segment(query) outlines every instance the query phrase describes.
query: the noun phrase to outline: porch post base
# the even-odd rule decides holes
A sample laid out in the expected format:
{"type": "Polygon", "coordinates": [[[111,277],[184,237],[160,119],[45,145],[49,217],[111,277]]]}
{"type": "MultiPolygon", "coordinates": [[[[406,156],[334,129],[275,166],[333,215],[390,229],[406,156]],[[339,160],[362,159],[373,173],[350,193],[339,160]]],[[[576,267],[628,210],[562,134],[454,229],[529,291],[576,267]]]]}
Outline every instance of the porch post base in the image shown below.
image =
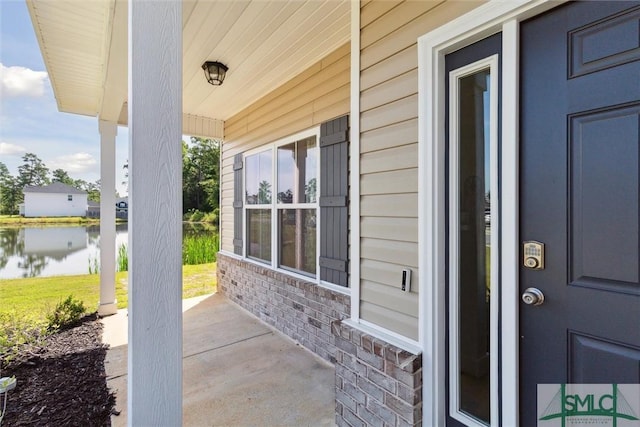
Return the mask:
{"type": "Polygon", "coordinates": [[[100,303],[98,309],[98,316],[103,317],[112,315],[117,313],[118,309],[117,305],[117,301],[110,303],[100,303]]]}

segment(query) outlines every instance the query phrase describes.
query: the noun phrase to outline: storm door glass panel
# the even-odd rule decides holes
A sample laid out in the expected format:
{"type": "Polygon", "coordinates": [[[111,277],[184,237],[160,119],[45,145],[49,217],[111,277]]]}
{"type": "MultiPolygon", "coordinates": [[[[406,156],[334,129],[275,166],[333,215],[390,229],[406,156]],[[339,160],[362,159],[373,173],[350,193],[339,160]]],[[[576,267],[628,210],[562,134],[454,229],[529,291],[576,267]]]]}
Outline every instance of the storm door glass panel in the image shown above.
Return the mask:
{"type": "Polygon", "coordinates": [[[455,103],[452,111],[451,166],[451,234],[450,313],[451,317],[450,358],[450,389],[454,395],[450,399],[454,406],[452,416],[464,420],[466,425],[490,424],[491,420],[491,325],[491,184],[491,107],[490,103],[491,77],[490,69],[482,69],[459,76],[451,81],[452,93],[451,100],[455,103]]]}
{"type": "Polygon", "coordinates": [[[280,266],[313,275],[316,273],[316,209],[284,209],[279,210],[280,250],[280,266]]]}
{"type": "Polygon", "coordinates": [[[247,222],[247,256],[259,260],[267,262],[271,261],[271,209],[246,209],[247,222]]]}

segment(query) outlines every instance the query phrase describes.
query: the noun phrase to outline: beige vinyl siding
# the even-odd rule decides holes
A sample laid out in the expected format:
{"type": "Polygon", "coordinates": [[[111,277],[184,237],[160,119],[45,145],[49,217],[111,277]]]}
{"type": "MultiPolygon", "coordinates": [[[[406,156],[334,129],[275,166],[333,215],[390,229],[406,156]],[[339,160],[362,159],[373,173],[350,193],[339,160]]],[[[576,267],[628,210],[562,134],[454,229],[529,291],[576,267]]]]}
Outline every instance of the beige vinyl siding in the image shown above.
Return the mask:
{"type": "Polygon", "coordinates": [[[366,238],[375,238],[383,240],[392,240],[417,243],[417,235],[415,225],[415,220],[411,218],[385,217],[375,217],[369,216],[361,219],[361,237],[366,238]]]}
{"type": "Polygon", "coordinates": [[[221,249],[233,253],[233,160],[234,155],[275,141],[286,136],[317,126],[326,121],[349,113],[350,105],[350,44],[347,43],[275,90],[225,122],[225,139],[222,152],[221,185],[222,208],[221,213],[221,249]]]}
{"type": "MultiPolygon", "coordinates": [[[[369,303],[362,300],[360,307],[360,312],[361,318],[377,325],[382,325],[387,329],[407,337],[412,337],[414,333],[416,318],[418,317],[406,313],[405,309],[396,310],[380,305],[369,303]]],[[[373,294],[367,292],[367,282],[363,282],[361,294],[371,297],[373,294]]]]}
{"type": "Polygon", "coordinates": [[[416,193],[418,189],[417,186],[417,176],[418,172],[415,167],[410,169],[403,169],[395,171],[388,171],[376,173],[370,173],[361,177],[360,189],[362,195],[401,193],[416,193]],[[398,182],[406,183],[406,185],[398,186],[398,182]]]}
{"type": "Polygon", "coordinates": [[[478,6],[480,2],[460,1],[396,1],[375,0],[361,3],[361,77],[360,81],[361,127],[360,153],[361,227],[361,285],[360,318],[414,340],[418,340],[418,294],[420,273],[418,269],[418,163],[418,64],[417,41],[418,37],[478,6]],[[402,268],[410,268],[412,272],[411,293],[400,291],[402,268]]]}

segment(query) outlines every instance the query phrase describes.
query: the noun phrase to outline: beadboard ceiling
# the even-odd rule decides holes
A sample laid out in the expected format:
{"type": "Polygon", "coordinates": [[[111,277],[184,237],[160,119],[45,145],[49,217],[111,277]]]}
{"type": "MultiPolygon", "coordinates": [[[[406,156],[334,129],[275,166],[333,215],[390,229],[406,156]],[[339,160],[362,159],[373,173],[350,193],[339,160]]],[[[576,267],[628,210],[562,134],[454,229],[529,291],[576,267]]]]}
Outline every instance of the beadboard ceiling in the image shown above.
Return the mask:
{"type": "MultiPolygon", "coordinates": [[[[350,2],[345,0],[274,0],[184,0],[183,8],[183,111],[186,115],[226,120],[298,74],[349,40],[350,34],[350,2]],[[206,82],[200,65],[207,60],[219,61],[230,67],[223,86],[215,87],[206,82]]],[[[60,111],[117,120],[122,124],[126,120],[127,82],[127,2],[123,0],[26,0],[60,111]]]]}

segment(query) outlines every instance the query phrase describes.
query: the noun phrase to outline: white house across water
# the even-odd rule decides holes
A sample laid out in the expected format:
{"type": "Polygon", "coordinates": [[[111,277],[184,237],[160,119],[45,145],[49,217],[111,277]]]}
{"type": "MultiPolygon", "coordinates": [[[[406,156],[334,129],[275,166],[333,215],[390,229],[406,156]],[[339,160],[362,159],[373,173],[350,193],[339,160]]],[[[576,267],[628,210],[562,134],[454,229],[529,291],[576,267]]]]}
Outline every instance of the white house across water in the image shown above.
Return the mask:
{"type": "MultiPolygon", "coordinates": [[[[129,126],[130,200],[128,424],[181,424],[181,134],[221,138],[221,250],[218,256],[218,288],[229,298],[335,365],[336,425],[529,426],[537,424],[537,384],[640,383],[640,242],[639,232],[640,2],[488,1],[229,1],[225,0],[56,2],[28,0],[29,9],[60,110],[96,117],[101,139],[102,188],[115,188],[114,140],[118,124],[129,126]],[[207,62],[221,62],[227,74],[224,83],[202,75],[207,62]]],[[[113,192],[104,191],[100,237],[103,247],[100,313],[115,311],[110,244],[114,237],[113,192]]]]}
{"type": "Polygon", "coordinates": [[[60,182],[55,182],[44,186],[28,186],[23,189],[24,197],[24,217],[51,217],[74,216],[86,216],[87,208],[87,192],[78,189],[60,182]]]}

